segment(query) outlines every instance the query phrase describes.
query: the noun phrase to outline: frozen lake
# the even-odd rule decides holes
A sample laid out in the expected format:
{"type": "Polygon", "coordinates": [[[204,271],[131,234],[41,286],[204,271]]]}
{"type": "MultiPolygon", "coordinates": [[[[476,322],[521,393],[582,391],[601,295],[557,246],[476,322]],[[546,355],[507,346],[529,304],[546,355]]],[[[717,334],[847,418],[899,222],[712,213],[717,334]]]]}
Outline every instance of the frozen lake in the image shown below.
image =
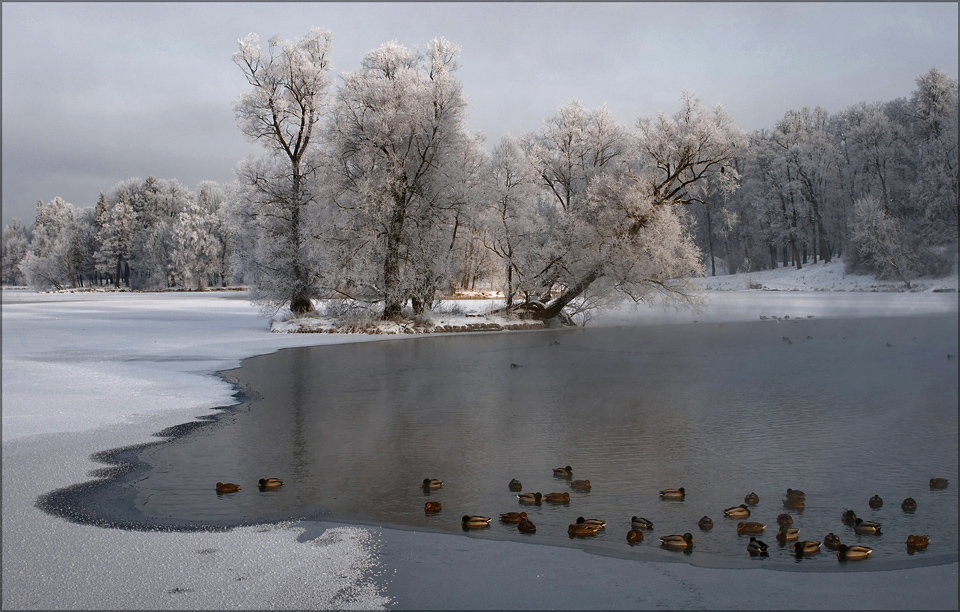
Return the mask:
{"type": "Polygon", "coordinates": [[[829,550],[799,562],[775,541],[777,514],[789,511],[803,539],[822,540],[826,532],[875,549],[870,570],[957,561],[957,359],[957,314],[911,313],[919,296],[822,295],[770,296],[767,321],[730,300],[700,315],[678,314],[636,325],[636,316],[609,317],[592,327],[551,332],[466,335],[289,349],[248,359],[225,375],[247,393],[251,401],[209,423],[181,428],[173,440],[122,454],[143,464],[113,481],[57,494],[48,501],[67,513],[78,510],[122,526],[191,528],[234,525],[289,518],[320,519],[459,534],[462,514],[493,516],[492,527],[469,537],[580,547],[603,555],[655,559],[683,558],[694,564],[721,567],[766,566],[820,570],[838,567],[829,550]],[[723,518],[722,508],[740,504],[751,490],[761,498],[749,519],[766,523],[770,557],[750,559],[745,551],[749,536],[736,536],[736,520],[723,518]],[[570,504],[521,507],[506,485],[515,477],[527,492],[571,492],[570,504]],[[579,516],[605,519],[609,526],[595,538],[570,540],[565,527],[579,516]],[[656,536],[687,531],[695,534],[694,554],[685,556],[658,548],[656,536]],[[839,519],[847,508],[883,524],[883,536],[857,535],[839,519]],[[501,512],[526,510],[538,532],[527,536],[495,520],[501,512]],[[645,516],[656,524],[643,543],[631,548],[624,539],[633,515],[645,516]],[[552,477],[552,467],[574,465],[574,478],[591,480],[590,492],[572,491],[566,480],[552,477]],[[907,533],[929,534],[934,542],[927,551],[908,557],[904,544],[907,533]],[[783,509],[781,502],[787,487],[805,490],[808,504],[802,512],[783,509]],[[885,301],[888,317],[857,316],[854,304],[870,312],[870,299],[885,301]],[[684,502],[660,501],[658,490],[682,485],[688,493],[684,502]],[[282,489],[260,493],[255,482],[268,475],[285,479],[282,489]],[[241,483],[242,492],[218,496],[211,485],[218,481],[241,483]],[[417,484],[426,477],[443,479],[443,488],[425,496],[417,484]],[[929,491],[928,480],[935,476],[951,479],[946,491],[929,491]],[[422,507],[425,501],[442,501],[443,511],[427,517],[422,507]],[[903,513],[899,504],[908,495],[919,502],[916,513],[903,513]],[[712,531],[699,531],[696,521],[705,514],[715,521],[712,531]],[[698,324],[662,324],[672,316],[698,319],[698,324]],[[886,503],[872,511],[866,501],[878,493],[886,503]]]}

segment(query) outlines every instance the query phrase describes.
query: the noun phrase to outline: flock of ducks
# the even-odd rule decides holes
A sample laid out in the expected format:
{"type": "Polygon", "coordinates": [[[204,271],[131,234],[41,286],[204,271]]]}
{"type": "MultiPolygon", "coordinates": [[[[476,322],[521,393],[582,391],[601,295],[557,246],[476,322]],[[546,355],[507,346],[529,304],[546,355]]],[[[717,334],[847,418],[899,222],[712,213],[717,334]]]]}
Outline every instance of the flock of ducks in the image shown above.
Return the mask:
{"type": "MultiPolygon", "coordinates": [[[[873,551],[868,546],[843,544],[835,533],[828,533],[822,541],[799,539],[799,529],[790,527],[794,521],[789,513],[782,513],[776,518],[779,528],[775,537],[780,544],[794,543],[791,548],[797,557],[818,553],[822,546],[835,551],[839,561],[866,559],[873,551]]],[[[522,492],[522,484],[515,478],[508,483],[508,489],[515,493],[520,503],[539,506],[545,501],[549,503],[567,504],[570,500],[569,492],[542,494],[538,492],[522,492]]],[[[765,556],[769,554],[769,546],[755,537],[765,532],[766,524],[754,521],[739,521],[736,530],[738,535],[751,535],[746,550],[752,556],[765,556]]],[[[594,536],[606,527],[606,521],[594,518],[587,519],[581,516],[567,528],[570,538],[594,536]]],[[[853,527],[856,534],[881,534],[881,524],[857,517],[855,511],[847,509],[841,514],[841,522],[853,527]]],[[[663,548],[691,552],[695,541],[691,532],[661,536],[658,541],[663,548]]],[[[760,500],[754,491],[744,497],[744,503],[724,509],[723,516],[731,518],[748,518],[760,500]]],[[[499,514],[500,523],[516,524],[519,533],[533,534],[537,529],[524,511],[499,514]]],[[[644,517],[633,516],[625,539],[632,545],[643,541],[645,532],[653,529],[653,523],[644,517]]],[[[553,469],[554,476],[567,479],[572,489],[590,491],[590,480],[572,480],[573,468],[568,465],[553,469]]],[[[785,509],[803,510],[805,503],[804,491],[788,488],[782,503],[785,509]]],[[[463,515],[461,525],[464,530],[489,528],[492,518],[480,515],[463,515]]],[[[910,534],[906,541],[908,554],[925,549],[931,541],[929,536],[910,534]]],[[[659,491],[660,500],[683,501],[686,493],[683,487],[659,491]]],[[[262,491],[274,489],[283,485],[283,480],[276,478],[260,478],[258,488],[262,491]]],[[[234,483],[216,482],[217,495],[239,492],[242,488],[234,483]]],[[[426,492],[442,488],[443,481],[426,477],[419,486],[426,492]]],[[[427,501],[423,509],[428,516],[443,510],[440,501],[427,501]]],[[[944,478],[931,478],[929,484],[931,490],[948,488],[948,481],[944,478]]],[[[912,512],[917,509],[917,502],[909,496],[900,504],[903,511],[912,512]]],[[[705,515],[697,523],[702,531],[713,529],[713,520],[705,515]]],[[[879,495],[874,495],[868,502],[870,508],[877,509],[884,505],[879,495]]]]}
{"type": "MultiPolygon", "coordinates": [[[[778,531],[775,537],[781,545],[793,542],[790,548],[796,557],[817,554],[823,546],[835,552],[839,561],[867,559],[874,550],[866,546],[843,544],[835,533],[828,533],[823,540],[799,540],[799,529],[790,527],[794,521],[789,513],[782,513],[777,517],[778,531]]],[[[570,496],[567,492],[542,494],[538,492],[521,493],[522,485],[516,478],[508,482],[508,489],[516,494],[520,504],[540,505],[545,502],[569,504],[570,496]]],[[[736,530],[738,535],[751,535],[746,550],[752,556],[768,556],[770,547],[755,536],[764,533],[767,524],[754,521],[739,521],[736,530]]],[[[570,538],[595,536],[606,527],[606,522],[601,519],[579,517],[567,527],[570,538]]],[[[845,510],[840,517],[842,522],[853,527],[856,534],[881,534],[881,523],[861,519],[853,510],[845,510]]],[[[659,543],[663,548],[688,552],[693,550],[695,540],[690,532],[660,536],[659,543]]],[[[505,512],[499,515],[500,523],[516,525],[520,533],[536,533],[536,528],[525,512],[505,512]]],[[[643,541],[645,532],[653,529],[653,523],[644,517],[632,516],[631,528],[626,535],[627,542],[632,545],[643,541]]],[[[751,514],[751,507],[759,504],[760,498],[754,491],[744,497],[744,503],[723,510],[724,516],[731,518],[748,518],[751,514]]],[[[590,490],[589,480],[572,480],[573,468],[568,465],[553,469],[554,476],[567,479],[571,488],[586,491],[590,490]]],[[[788,488],[782,503],[785,509],[803,510],[805,503],[804,491],[788,488]]],[[[461,520],[463,531],[489,528],[492,518],[480,515],[464,515],[461,520]]],[[[906,541],[908,555],[925,548],[930,544],[930,536],[910,534],[906,541]]],[[[684,501],[686,492],[683,487],[659,491],[660,500],[684,501]]],[[[426,478],[420,486],[426,491],[442,488],[442,481],[426,478]]],[[[944,489],[949,485],[946,478],[931,478],[929,485],[931,489],[944,489]]],[[[427,501],[424,512],[431,515],[442,510],[442,504],[436,501],[427,501]]],[[[916,501],[908,497],[900,505],[905,512],[914,512],[917,507],[916,501]]],[[[713,529],[713,520],[705,515],[697,523],[702,531],[713,529]]],[[[883,502],[879,495],[874,495],[867,504],[874,509],[881,507],[883,502]]]]}

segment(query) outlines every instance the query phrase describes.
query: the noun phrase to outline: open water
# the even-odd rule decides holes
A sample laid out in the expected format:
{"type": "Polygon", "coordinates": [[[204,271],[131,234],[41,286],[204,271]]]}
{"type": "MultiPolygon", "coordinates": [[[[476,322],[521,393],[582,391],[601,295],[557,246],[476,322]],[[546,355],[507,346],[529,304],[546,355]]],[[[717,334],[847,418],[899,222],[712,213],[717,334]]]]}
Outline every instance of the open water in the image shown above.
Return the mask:
{"type": "Polygon", "coordinates": [[[956,315],[846,319],[808,318],[746,322],[593,327],[555,331],[460,335],[289,349],[249,359],[224,375],[246,393],[248,401],[208,422],[186,427],[164,442],[131,449],[120,475],[44,501],[51,508],[86,521],[139,528],[221,526],[294,518],[321,519],[462,534],[460,516],[471,513],[493,517],[491,527],[465,536],[581,547],[597,554],[679,560],[720,567],[764,566],[829,571],[844,568],[829,549],[799,560],[775,541],[777,514],[790,513],[802,539],[821,540],[829,532],[874,549],[873,559],[845,565],[876,569],[956,561],[958,534],[958,329],[956,315]],[[571,492],[570,504],[522,506],[506,485],[515,477],[527,492],[571,492]],[[746,548],[749,537],[736,534],[737,520],[763,521],[769,557],[749,558],[746,548]],[[607,520],[607,528],[590,539],[569,539],[566,527],[580,516],[607,520]],[[845,509],[882,524],[882,535],[857,535],[839,519],[845,509]],[[690,555],[659,548],[658,536],[690,531],[696,540],[690,555]],[[523,534],[496,519],[508,511],[525,511],[538,528],[534,535],[523,534]],[[748,519],[724,519],[722,509],[740,504],[751,491],[761,498],[748,519]],[[634,514],[654,522],[642,543],[632,546],[624,540],[634,514]],[[552,468],[573,465],[575,479],[590,479],[590,492],[574,491],[552,468]],[[926,551],[908,555],[904,543],[908,534],[927,534],[934,540],[926,551]],[[807,504],[801,512],[782,507],[786,488],[804,490],[807,504]],[[658,490],[683,486],[685,501],[661,501],[658,490]],[[241,492],[218,496],[213,488],[216,481],[240,483],[241,492]],[[255,484],[262,477],[282,477],[284,486],[260,492],[255,484]],[[425,477],[442,479],[443,487],[426,495],[419,485],[425,477]],[[930,477],[949,478],[948,490],[929,490],[930,477]],[[917,512],[903,513],[899,504],[908,496],[918,501],[917,512]],[[705,514],[713,519],[714,529],[701,532],[696,521],[705,514]],[[425,515],[425,501],[441,501],[442,512],[425,515]],[[878,493],[884,506],[873,511],[866,502],[878,493]],[[106,507],[114,518],[96,517],[106,507]]]}

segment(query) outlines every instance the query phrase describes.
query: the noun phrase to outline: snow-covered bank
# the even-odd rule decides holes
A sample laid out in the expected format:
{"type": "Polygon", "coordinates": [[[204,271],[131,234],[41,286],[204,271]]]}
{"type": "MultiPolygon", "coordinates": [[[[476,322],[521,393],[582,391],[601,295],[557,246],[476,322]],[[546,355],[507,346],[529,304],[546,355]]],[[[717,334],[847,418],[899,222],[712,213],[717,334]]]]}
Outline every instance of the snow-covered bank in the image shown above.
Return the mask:
{"type": "MultiPolygon", "coordinates": [[[[642,563],[541,546],[486,541],[468,537],[332,525],[318,540],[295,524],[191,534],[127,532],[73,524],[43,513],[33,505],[40,494],[89,479],[92,452],[156,440],[151,434],[232,402],[231,388],[211,374],[237,365],[242,358],[291,346],[383,339],[379,336],[322,334],[271,334],[257,310],[236,293],[172,294],[43,294],[3,291],[3,608],[324,608],[579,607],[602,608],[954,608],[957,601],[957,564],[889,572],[785,573],[760,570],[716,570],[675,563],[642,563]],[[461,577],[474,576],[465,586],[461,577]]],[[[957,294],[849,295],[850,305],[841,307],[824,296],[751,291],[715,294],[700,314],[644,308],[611,313],[600,323],[635,324],[700,320],[760,320],[758,315],[825,316],[830,310],[881,315],[957,311],[957,294]]]]}
{"type": "Polygon", "coordinates": [[[731,275],[709,276],[695,281],[704,289],[716,291],[738,291],[751,290],[774,291],[820,291],[843,292],[915,292],[938,291],[956,292],[958,288],[958,277],[955,269],[953,275],[942,278],[934,278],[924,277],[913,280],[908,291],[903,282],[891,280],[880,280],[870,275],[848,274],[844,272],[844,263],[840,258],[828,263],[804,264],[800,270],[790,266],[777,269],[731,275]]]}

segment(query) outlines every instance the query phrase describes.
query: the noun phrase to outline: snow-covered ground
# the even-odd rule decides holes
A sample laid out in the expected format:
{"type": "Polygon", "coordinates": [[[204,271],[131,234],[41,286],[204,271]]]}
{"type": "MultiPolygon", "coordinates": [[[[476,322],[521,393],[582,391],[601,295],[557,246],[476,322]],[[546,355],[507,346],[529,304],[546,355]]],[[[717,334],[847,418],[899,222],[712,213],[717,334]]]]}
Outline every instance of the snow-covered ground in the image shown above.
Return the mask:
{"type": "MultiPolygon", "coordinates": [[[[484,540],[461,536],[331,524],[319,535],[296,523],[204,533],[143,533],[74,524],[43,513],[33,505],[40,494],[86,480],[98,466],[89,456],[100,450],[155,441],[153,433],[233,402],[232,389],[214,373],[237,366],[243,358],[292,346],[382,340],[384,336],[270,333],[268,322],[238,292],[134,294],[130,293],[35,293],[24,290],[2,291],[3,608],[407,608],[493,607],[506,608],[957,608],[957,564],[882,572],[834,572],[825,574],[703,568],[683,563],[641,562],[590,555],[579,550],[484,540]]],[[[957,294],[932,291],[957,289],[957,278],[932,281],[918,293],[870,293],[876,280],[844,276],[840,264],[820,265],[704,280],[702,285],[726,291],[708,292],[706,307],[699,313],[656,307],[618,310],[597,319],[598,324],[690,323],[695,320],[757,320],[761,317],[850,316],[957,312],[957,294]],[[751,284],[772,289],[801,287],[799,292],[746,290],[751,284]],[[825,292],[846,289],[843,297],[825,292]]],[[[465,300],[451,320],[483,309],[489,302],[465,300]]]]}

